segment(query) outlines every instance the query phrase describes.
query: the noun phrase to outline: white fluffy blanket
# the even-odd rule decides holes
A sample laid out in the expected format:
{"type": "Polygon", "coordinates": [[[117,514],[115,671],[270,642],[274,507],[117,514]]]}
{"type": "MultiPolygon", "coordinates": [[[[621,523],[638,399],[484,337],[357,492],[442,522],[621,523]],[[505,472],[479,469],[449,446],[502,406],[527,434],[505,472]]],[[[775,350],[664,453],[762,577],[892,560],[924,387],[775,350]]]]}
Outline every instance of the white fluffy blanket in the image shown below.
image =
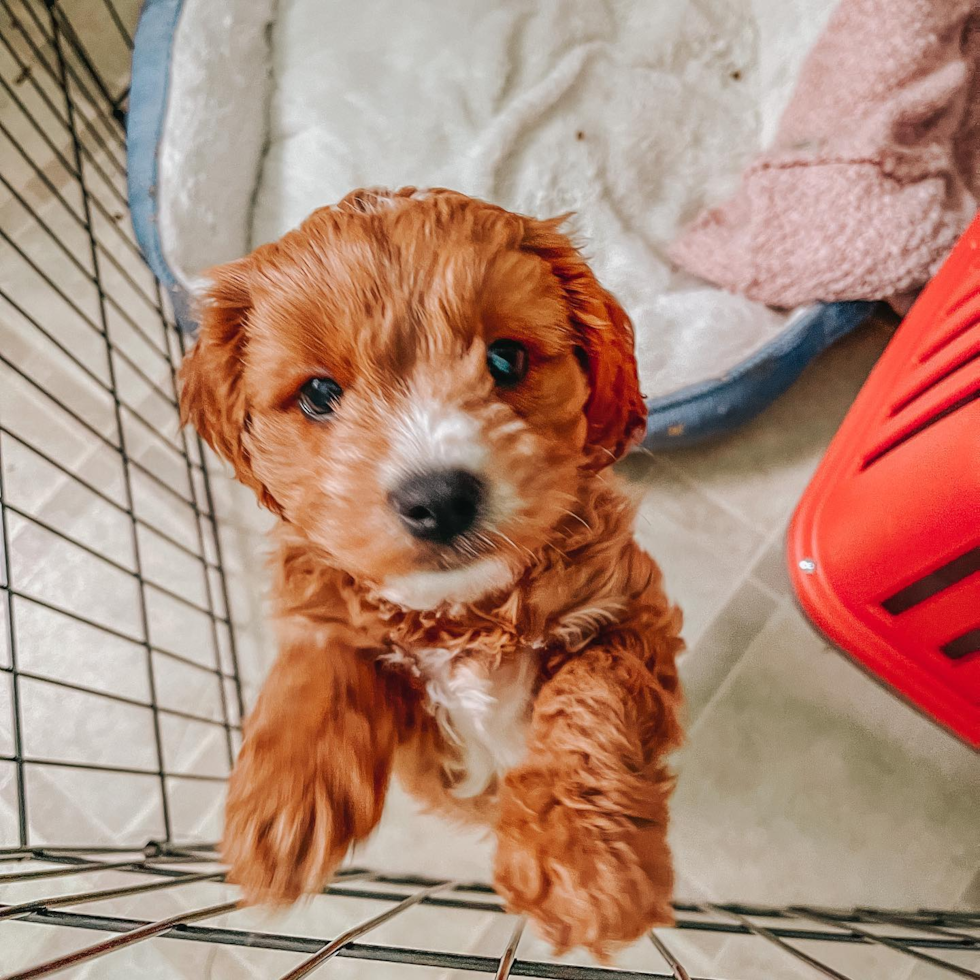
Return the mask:
{"type": "Polygon", "coordinates": [[[575,227],[601,279],[619,297],[636,324],[641,372],[647,397],[659,397],[725,372],[781,332],[787,315],[705,285],[671,268],[665,248],[703,205],[725,197],[748,159],[767,141],[790,94],[797,67],[828,17],[834,0],[395,0],[281,0],[275,9],[265,0],[185,0],[173,68],[167,139],[161,161],[160,230],[171,265],[188,275],[283,233],[312,210],[361,185],[445,185],[536,216],[576,211],[575,227]]]}

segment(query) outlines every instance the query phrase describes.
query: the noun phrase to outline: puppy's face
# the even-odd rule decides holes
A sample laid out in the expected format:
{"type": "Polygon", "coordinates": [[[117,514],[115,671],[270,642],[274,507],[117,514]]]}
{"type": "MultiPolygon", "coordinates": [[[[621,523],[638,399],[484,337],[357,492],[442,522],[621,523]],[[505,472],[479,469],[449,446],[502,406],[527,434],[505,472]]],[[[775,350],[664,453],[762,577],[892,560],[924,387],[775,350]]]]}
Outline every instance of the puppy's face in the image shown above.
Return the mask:
{"type": "Polygon", "coordinates": [[[300,228],[242,260],[212,271],[198,342],[182,367],[184,414],[266,504],[299,527],[341,567],[408,607],[431,608],[444,601],[468,601],[512,582],[572,508],[582,473],[611,463],[642,430],[646,412],[638,390],[630,323],[553,222],[537,222],[451,192],[406,192],[355,192],[337,206],[316,211],[300,228]]]}

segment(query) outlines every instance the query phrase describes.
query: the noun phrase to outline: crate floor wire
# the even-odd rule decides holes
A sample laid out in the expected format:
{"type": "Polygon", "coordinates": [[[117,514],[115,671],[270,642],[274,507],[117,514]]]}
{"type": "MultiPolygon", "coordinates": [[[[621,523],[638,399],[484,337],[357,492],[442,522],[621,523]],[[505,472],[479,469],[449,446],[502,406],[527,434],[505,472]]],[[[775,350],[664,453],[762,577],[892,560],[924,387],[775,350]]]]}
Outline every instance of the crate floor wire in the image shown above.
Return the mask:
{"type": "MultiPolygon", "coordinates": [[[[491,889],[483,885],[378,874],[355,868],[346,869],[317,901],[354,900],[365,907],[351,916],[351,924],[334,937],[296,931],[257,930],[252,923],[214,922],[236,912],[236,899],[229,888],[214,886],[227,893],[154,920],[86,910],[85,905],[163,892],[174,893],[207,882],[221,883],[222,870],[207,846],[150,844],[142,854],[46,848],[7,853],[0,858],[28,860],[30,869],[0,873],[0,885],[31,882],[38,896],[0,906],[0,929],[10,920],[100,934],[88,941],[77,939],[67,951],[3,975],[3,980],[22,980],[50,975],[161,937],[200,946],[275,951],[291,955],[292,964],[260,975],[290,980],[307,976],[335,957],[392,966],[426,967],[459,975],[523,976],[569,980],[636,980],[642,977],[681,980],[719,980],[736,975],[698,971],[686,964],[686,936],[740,938],[764,944],[774,956],[771,976],[823,976],[846,980],[867,980],[868,972],[848,972],[848,954],[855,948],[885,953],[883,976],[903,977],[902,963],[926,965],[936,972],[921,975],[978,977],[963,957],[976,961],[980,947],[980,913],[927,910],[907,912],[861,909],[847,911],[806,907],[779,908],[750,905],[676,904],[677,925],[654,932],[649,936],[647,969],[614,968],[516,957],[525,922],[505,914],[491,889]],[[500,951],[492,956],[371,940],[387,923],[419,907],[443,916],[465,912],[508,919],[500,951]],[[114,872],[121,880],[108,887],[95,888],[83,883],[92,875],[114,872]],[[140,877],[130,885],[122,880],[125,874],[140,877]]],[[[866,970],[868,959],[850,957],[866,970]]],[[[379,967],[372,975],[392,975],[379,967]]]]}
{"type": "Polygon", "coordinates": [[[656,931],[612,970],[581,958],[551,958],[485,885],[393,876],[350,868],[310,904],[278,919],[237,907],[238,897],[209,845],[171,842],[209,839],[219,827],[222,787],[239,745],[242,688],[215,502],[215,480],[199,441],[179,428],[175,374],[184,343],[132,236],[126,207],[124,117],[137,0],[0,0],[0,713],[0,977],[10,980],[68,971],[71,976],[296,977],[358,963],[372,976],[528,976],[578,980],[648,977],[725,980],[763,975],[846,978],[959,976],[980,977],[980,913],[923,910],[916,912],[678,904],[676,928],[656,931]]]}

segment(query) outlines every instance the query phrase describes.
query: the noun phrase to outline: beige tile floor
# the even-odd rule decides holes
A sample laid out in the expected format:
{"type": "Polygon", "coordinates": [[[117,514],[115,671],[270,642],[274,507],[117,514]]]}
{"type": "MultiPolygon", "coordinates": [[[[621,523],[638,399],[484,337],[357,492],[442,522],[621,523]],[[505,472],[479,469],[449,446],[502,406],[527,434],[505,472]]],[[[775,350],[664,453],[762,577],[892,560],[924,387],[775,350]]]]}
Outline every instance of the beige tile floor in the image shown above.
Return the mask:
{"type": "MultiPolygon", "coordinates": [[[[681,667],[688,704],[688,745],[678,754],[672,835],[683,895],[694,898],[902,906],[980,905],[980,759],[892,697],[814,634],[795,608],[783,564],[782,539],[795,502],[889,334],[889,326],[876,322],[844,341],[813,365],[788,394],[742,431],[711,445],[655,456],[635,455],[620,468],[643,496],[637,536],[663,565],[671,593],[684,609],[688,647],[681,667]]],[[[161,832],[153,788],[139,777],[91,779],[66,771],[33,777],[32,830],[38,840],[140,840],[161,832]]],[[[273,653],[263,615],[262,530],[269,520],[242,489],[217,475],[215,495],[246,701],[252,701],[273,653]]],[[[25,604],[19,614],[21,667],[137,699],[146,698],[146,674],[134,645],[64,622],[25,604]]],[[[396,788],[377,833],[355,858],[380,869],[486,879],[491,842],[424,815],[396,788]]],[[[131,564],[131,542],[117,513],[56,474],[18,441],[2,437],[9,503],[131,564]]],[[[80,746],[104,761],[146,762],[146,717],[121,705],[94,717],[85,698],[25,685],[31,752],[38,755],[80,746]]],[[[125,579],[94,570],[21,519],[14,519],[9,543],[25,591],[58,597],[97,618],[135,627],[125,579]]],[[[16,373],[0,365],[0,420],[117,499],[122,479],[113,455],[59,414],[16,373]]],[[[294,964],[289,954],[212,950],[166,941],[76,972],[74,977],[268,977],[294,964]]],[[[112,434],[112,406],[17,314],[0,303],[0,352],[84,414],[99,432],[112,434]]],[[[475,912],[451,917],[420,907],[390,924],[385,938],[500,955],[512,920],[475,912]]],[[[694,971],[741,980],[807,976],[750,940],[689,933],[675,939],[694,971]]],[[[15,294],[97,373],[105,369],[98,344],[9,251],[0,256],[0,286],[15,294]]],[[[219,785],[184,778],[170,781],[171,810],[181,836],[214,839],[220,830],[222,791],[219,785]]],[[[96,298],[18,205],[0,200],[0,223],[42,266],[56,268],[84,313],[97,315],[96,298]]],[[[226,766],[213,729],[167,720],[163,734],[169,767],[190,774],[221,773],[226,766]]],[[[206,716],[218,710],[219,695],[188,668],[156,658],[160,703],[206,716]]],[[[89,942],[91,936],[9,922],[0,940],[20,964],[89,942]]],[[[934,975],[882,951],[832,948],[825,952],[855,977],[924,980],[934,975]]],[[[194,525],[186,509],[144,480],[133,484],[137,511],[192,544],[194,525]]],[[[156,638],[203,659],[211,644],[201,623],[177,620],[163,601],[149,611],[156,638]]],[[[142,543],[148,576],[194,599],[204,586],[157,540],[142,543]]],[[[273,922],[278,931],[329,934],[365,911],[342,906],[299,909],[273,922]]],[[[177,438],[174,414],[131,375],[120,376],[125,398],[156,421],[167,439],[177,438]]],[[[171,450],[131,429],[133,455],[176,482],[185,479],[171,450]]],[[[67,239],[78,233],[61,208],[46,202],[36,175],[24,174],[20,190],[67,239]]],[[[16,814],[11,766],[0,761],[0,843],[8,843],[16,814]]],[[[0,671],[0,757],[11,750],[8,676],[0,671]]],[[[177,898],[162,894],[121,912],[162,916],[177,911],[177,898]]],[[[136,337],[116,325],[123,346],[149,373],[160,369],[136,337]]],[[[650,969],[649,946],[624,953],[621,965],[650,969]]],[[[380,975],[352,961],[336,961],[331,970],[351,977],[380,975]]],[[[545,953],[530,932],[519,947],[522,957],[545,953]]],[[[126,70],[115,45],[106,54],[114,77],[126,70]]],[[[6,144],[0,150],[5,177],[18,172],[6,144]]],[[[200,886],[202,904],[220,900],[219,886],[200,886]]],[[[127,255],[110,229],[101,231],[118,258],[127,255]]],[[[0,620],[0,667],[10,663],[0,620]]],[[[232,924],[270,923],[236,912],[232,924]]],[[[386,968],[384,976],[414,975],[409,968],[386,968]]],[[[66,0],[83,19],[92,12],[85,5],[66,0]]],[[[60,169],[48,156],[46,174],[56,180],[60,169]]]]}

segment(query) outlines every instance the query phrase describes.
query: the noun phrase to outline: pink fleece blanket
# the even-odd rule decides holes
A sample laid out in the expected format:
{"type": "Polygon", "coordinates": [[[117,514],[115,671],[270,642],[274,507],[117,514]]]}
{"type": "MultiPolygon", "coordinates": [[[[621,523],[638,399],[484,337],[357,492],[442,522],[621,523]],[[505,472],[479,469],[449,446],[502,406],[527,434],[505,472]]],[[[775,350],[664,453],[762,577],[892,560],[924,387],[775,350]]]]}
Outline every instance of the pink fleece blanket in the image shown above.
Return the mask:
{"type": "Polygon", "coordinates": [[[917,289],[929,279],[976,211],[980,171],[980,0],[843,0],[804,64],[795,94],[782,119],[774,145],[749,167],[733,199],[702,214],[674,245],[671,255],[681,266],[710,281],[773,306],[792,307],[813,301],[892,298],[917,289]]]}

